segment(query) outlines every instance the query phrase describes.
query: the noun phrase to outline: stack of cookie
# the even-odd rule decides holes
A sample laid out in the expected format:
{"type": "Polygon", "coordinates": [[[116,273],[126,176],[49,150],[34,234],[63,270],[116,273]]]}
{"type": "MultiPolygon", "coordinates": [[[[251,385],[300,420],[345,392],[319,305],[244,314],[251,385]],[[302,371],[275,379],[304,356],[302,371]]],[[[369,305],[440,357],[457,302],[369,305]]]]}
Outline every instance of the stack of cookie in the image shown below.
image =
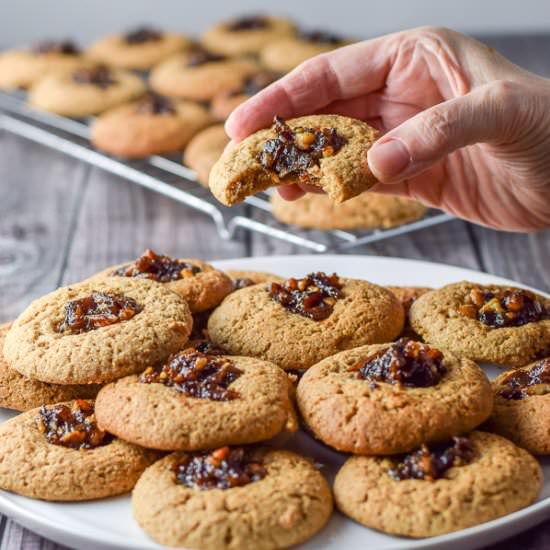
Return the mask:
{"type": "Polygon", "coordinates": [[[389,533],[415,537],[434,536],[485,522],[527,506],[537,498],[542,482],[541,467],[531,454],[550,454],[550,438],[546,425],[550,391],[550,299],[516,288],[457,283],[440,289],[381,287],[365,281],[316,272],[299,279],[261,273],[220,271],[197,259],[174,259],[148,250],[135,261],[111,267],[76,285],[60,289],[36,301],[0,333],[0,406],[26,411],[0,426],[0,488],[35,498],[62,502],[95,499],[133,491],[132,506],[137,522],[157,543],[195,548],[283,548],[303,542],[322,529],[332,514],[333,496],[326,479],[309,459],[283,448],[301,423],[308,434],[347,457],[334,482],[334,499],[341,512],[367,526],[389,533]],[[498,377],[491,385],[478,361],[519,367],[498,377]]]}
{"type": "MultiPolygon", "coordinates": [[[[218,24],[209,29],[197,41],[178,33],[166,32],[150,27],[143,27],[100,39],[84,51],[70,41],[46,41],[26,49],[16,49],[0,54],[0,89],[28,89],[28,101],[33,107],[69,117],[98,116],[91,124],[91,141],[99,149],[109,154],[130,159],[141,159],[156,154],[184,153],[183,161],[195,172],[198,182],[207,187],[212,168],[223,152],[229,140],[222,123],[236,107],[308,58],[348,44],[350,40],[329,32],[301,30],[287,18],[255,15],[239,18],[218,24]]],[[[320,195],[310,195],[291,205],[275,196],[273,200],[273,214],[280,222],[308,229],[368,229],[387,228],[416,220],[424,215],[427,209],[413,200],[382,195],[364,195],[341,206],[320,195]]]]}

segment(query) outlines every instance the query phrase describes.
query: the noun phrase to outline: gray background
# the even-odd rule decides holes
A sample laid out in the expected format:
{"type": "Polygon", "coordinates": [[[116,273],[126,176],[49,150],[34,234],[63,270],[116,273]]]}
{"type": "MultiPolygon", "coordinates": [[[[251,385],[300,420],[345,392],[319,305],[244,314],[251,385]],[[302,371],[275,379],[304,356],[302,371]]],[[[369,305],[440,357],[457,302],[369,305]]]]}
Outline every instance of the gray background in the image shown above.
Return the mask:
{"type": "Polygon", "coordinates": [[[0,42],[3,46],[27,42],[41,38],[64,36],[78,38],[85,43],[102,34],[127,28],[140,23],[150,22],[171,29],[184,31],[196,35],[218,19],[240,13],[267,11],[291,15],[308,27],[327,27],[360,38],[426,24],[448,26],[462,31],[478,33],[515,32],[542,32],[550,30],[550,0],[312,0],[279,0],[275,1],[241,0],[1,0],[2,10],[0,18],[0,42]]]}

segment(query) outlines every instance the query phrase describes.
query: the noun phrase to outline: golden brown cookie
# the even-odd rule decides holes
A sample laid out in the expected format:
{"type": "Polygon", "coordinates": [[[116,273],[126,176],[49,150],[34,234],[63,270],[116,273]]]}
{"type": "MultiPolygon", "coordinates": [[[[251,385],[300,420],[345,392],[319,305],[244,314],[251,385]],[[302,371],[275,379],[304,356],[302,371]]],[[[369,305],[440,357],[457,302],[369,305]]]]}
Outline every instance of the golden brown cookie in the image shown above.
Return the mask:
{"type": "Polygon", "coordinates": [[[509,439],[519,446],[536,455],[550,455],[550,359],[547,358],[501,374],[492,382],[495,401],[494,410],[484,428],[509,439]]]}
{"type": "Polygon", "coordinates": [[[328,276],[323,273],[314,273],[302,279],[289,279],[283,283],[272,282],[267,285],[257,285],[242,289],[228,296],[209,318],[208,333],[213,343],[231,354],[256,357],[273,362],[285,370],[307,368],[323,359],[340,351],[369,343],[389,342],[398,336],[403,328],[404,316],[403,308],[393,294],[383,288],[361,280],[339,278],[335,275],[328,276]]]}
{"type": "Polygon", "coordinates": [[[72,41],[44,41],[36,44],[28,49],[22,49],[10,50],[0,53],[0,89],[12,90],[21,88],[25,89],[47,74],[61,70],[70,70],[86,64],[78,47],[72,41]]]}
{"type": "Polygon", "coordinates": [[[198,132],[190,141],[185,149],[183,157],[183,163],[195,171],[198,180],[203,186],[208,187],[208,181],[210,172],[213,166],[220,157],[229,141],[229,139],[222,124],[215,124],[198,132]]]}
{"type": "Polygon", "coordinates": [[[146,250],[143,255],[132,262],[110,267],[92,278],[91,281],[108,277],[122,278],[145,279],[159,283],[180,296],[187,302],[192,313],[201,312],[208,310],[218,305],[227,295],[233,291],[233,283],[229,277],[209,264],[197,259],[179,259],[157,254],[151,250],[146,250]]]}
{"type": "Polygon", "coordinates": [[[223,92],[212,99],[211,106],[212,115],[219,120],[223,121],[228,118],[231,113],[235,108],[266,87],[278,79],[282,74],[272,71],[268,71],[262,69],[246,77],[241,84],[233,89],[223,92]]]}
{"type": "Polygon", "coordinates": [[[190,49],[170,57],[155,67],[152,71],[150,77],[150,84],[152,89],[162,95],[198,101],[209,101],[218,94],[238,87],[247,76],[257,71],[257,63],[248,59],[234,59],[223,57],[196,46],[190,49]]]}
{"type": "Polygon", "coordinates": [[[230,21],[220,23],[207,30],[202,37],[202,43],[214,52],[230,56],[237,56],[249,54],[257,54],[262,47],[274,40],[284,36],[292,36],[295,32],[295,25],[289,19],[272,16],[253,15],[240,17],[230,21]]]}
{"type": "Polygon", "coordinates": [[[482,370],[473,362],[466,359],[461,360],[427,345],[407,339],[402,339],[395,343],[358,347],[327,358],[309,369],[300,380],[297,390],[298,405],[305,422],[316,437],[337,450],[356,454],[385,455],[410,451],[422,444],[445,440],[452,436],[467,433],[485,421],[491,413],[493,400],[490,383],[482,370]]]}
{"type": "Polygon", "coordinates": [[[154,94],[149,94],[135,102],[116,107],[99,116],[91,125],[91,141],[99,149],[114,155],[131,158],[143,158],[155,154],[163,154],[181,150],[197,131],[211,122],[211,117],[206,108],[196,103],[178,100],[173,100],[154,94]]]}
{"type": "Polygon", "coordinates": [[[219,201],[229,206],[241,202],[248,196],[277,185],[301,182],[316,186],[324,190],[333,201],[339,203],[351,198],[370,188],[376,181],[368,166],[367,152],[378,136],[378,132],[364,122],[339,115],[311,115],[284,121],[276,117],[273,128],[261,130],[249,136],[232,149],[225,152],[212,169],[209,180],[210,190],[219,201]]]}
{"type": "Polygon", "coordinates": [[[468,358],[480,362],[488,362],[503,365],[519,366],[537,358],[550,354],[550,300],[534,293],[517,288],[497,285],[484,285],[468,282],[459,282],[428,292],[416,300],[411,307],[409,317],[411,326],[426,342],[448,350],[455,355],[468,358]]]}
{"type": "Polygon", "coordinates": [[[312,229],[340,229],[344,230],[390,228],[417,220],[425,214],[427,208],[417,201],[406,198],[370,192],[365,192],[340,204],[335,204],[330,198],[323,194],[309,193],[294,201],[288,201],[282,198],[278,193],[274,193],[271,198],[272,211],[275,218],[284,223],[312,229]]]}
{"type": "Polygon", "coordinates": [[[8,365],[4,359],[2,352],[6,335],[11,324],[0,325],[0,407],[22,411],[32,409],[44,404],[49,404],[78,399],[94,398],[101,387],[100,385],[94,384],[71,385],[49,384],[25,377],[8,365]]]}
{"type": "Polygon", "coordinates": [[[17,319],[6,336],[4,347],[4,356],[9,365],[25,376],[55,384],[77,384],[109,382],[120,377],[139,372],[166,359],[169,355],[181,349],[190,334],[192,322],[191,314],[185,301],[174,293],[153,281],[121,278],[106,278],[59,289],[33,302],[17,319]]]}
{"type": "Polygon", "coordinates": [[[141,78],[130,72],[98,66],[88,66],[69,71],[59,72],[46,76],[38,81],[31,87],[28,98],[30,105],[35,108],[70,117],[84,117],[101,113],[106,110],[137,98],[145,93],[145,85],[141,78]]]}
{"type": "Polygon", "coordinates": [[[148,70],[167,57],[190,46],[191,40],[180,34],[164,32],[148,27],[143,27],[135,29],[124,34],[117,34],[103,38],[93,44],[86,52],[89,57],[100,63],[117,68],[126,69],[148,70]]]}
{"type": "Polygon", "coordinates": [[[336,476],[334,490],[336,504],[343,513],[365,526],[391,534],[412,537],[430,537],[465,529],[506,515],[532,504],[536,499],[542,487],[542,473],[539,463],[528,453],[507,440],[494,434],[475,431],[466,438],[458,438],[443,445],[428,448],[424,447],[406,457],[387,458],[358,456],[349,458],[336,476]]]}
{"type": "Polygon", "coordinates": [[[142,375],[124,378],[104,387],[98,396],[96,408],[98,421],[101,428],[137,445],[166,451],[181,450],[189,451],[210,449],[226,445],[249,444],[272,438],[283,430],[295,431],[297,427],[289,397],[289,384],[286,374],[274,364],[252,358],[227,356],[212,352],[204,354],[193,347],[169,357],[164,365],[146,370],[142,375]]]}
{"type": "Polygon", "coordinates": [[[34,409],[13,418],[0,426],[0,488],[28,497],[51,501],[78,501],[104,498],[129,492],[145,469],[160,457],[157,452],[146,450],[111,436],[98,428],[95,420],[93,401],[78,400],[34,409]]]}
{"type": "Polygon", "coordinates": [[[323,528],[332,513],[332,495],[326,480],[310,461],[292,452],[265,448],[233,448],[225,447],[209,453],[173,453],[146,470],[133,491],[132,504],[134,517],[149,536],[162,545],[201,549],[232,550],[267,550],[290,547],[306,541],[323,528]]]}
{"type": "Polygon", "coordinates": [[[351,43],[350,40],[345,39],[340,36],[324,31],[304,31],[295,36],[282,38],[271,42],[262,48],[260,52],[260,59],[263,65],[272,70],[283,72],[288,72],[308,59],[320,54],[328,52],[351,43]]]}

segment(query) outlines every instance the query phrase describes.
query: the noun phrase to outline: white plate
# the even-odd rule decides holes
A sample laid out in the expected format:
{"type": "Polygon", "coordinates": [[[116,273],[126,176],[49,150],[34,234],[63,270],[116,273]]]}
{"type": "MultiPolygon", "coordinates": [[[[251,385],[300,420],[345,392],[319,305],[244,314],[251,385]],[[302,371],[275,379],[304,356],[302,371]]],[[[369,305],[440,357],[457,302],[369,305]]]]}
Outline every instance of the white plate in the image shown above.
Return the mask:
{"type": "MultiPolygon", "coordinates": [[[[93,502],[73,504],[54,504],[33,500],[0,491],[0,511],[32,530],[59,543],[82,550],[122,548],[146,550],[162,548],[149,540],[132,519],[129,496],[93,502]]],[[[379,284],[438,286],[465,279],[482,283],[498,283],[511,284],[508,280],[456,267],[402,259],[358,256],[296,256],[253,258],[215,262],[221,269],[244,269],[269,271],[286,276],[301,276],[312,271],[324,270],[346,276],[366,279],[379,284]]],[[[433,548],[457,549],[478,548],[509,537],[542,521],[550,515],[550,461],[542,461],[546,482],[539,500],[530,507],[496,520],[452,534],[429,539],[415,540],[389,536],[363,527],[335,513],[328,526],[318,535],[300,548],[304,550],[342,549],[350,550],[372,548],[383,550],[433,548]]],[[[331,478],[343,460],[343,456],[331,451],[314,441],[306,434],[298,433],[288,446],[327,465],[325,471],[331,478]]],[[[14,415],[0,408],[0,423],[14,415]]],[[[489,368],[489,375],[495,371],[489,368]]]]}

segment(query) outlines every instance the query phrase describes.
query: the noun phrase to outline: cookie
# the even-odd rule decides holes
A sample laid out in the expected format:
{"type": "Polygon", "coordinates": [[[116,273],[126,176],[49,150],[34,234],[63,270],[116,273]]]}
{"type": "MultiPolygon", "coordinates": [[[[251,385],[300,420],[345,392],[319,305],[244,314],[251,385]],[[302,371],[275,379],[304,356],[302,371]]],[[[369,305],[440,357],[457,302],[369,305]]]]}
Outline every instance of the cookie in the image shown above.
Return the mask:
{"type": "Polygon", "coordinates": [[[211,109],[213,116],[222,121],[228,118],[231,113],[235,108],[266,87],[278,79],[282,74],[272,71],[260,70],[248,76],[247,76],[238,87],[221,93],[212,99],[211,105],[211,109]]]}
{"type": "Polygon", "coordinates": [[[337,35],[323,31],[304,31],[293,37],[285,37],[271,42],[262,48],[260,52],[260,59],[263,65],[272,70],[279,71],[284,73],[290,71],[308,59],[323,53],[328,52],[351,43],[351,41],[337,35]]]}
{"type": "Polygon", "coordinates": [[[431,537],[475,526],[519,510],[533,503],[537,498],[542,486],[542,472],[539,464],[530,454],[503,438],[493,434],[475,431],[466,438],[458,438],[445,444],[429,448],[425,446],[406,457],[387,458],[358,456],[349,458],[335,477],[334,494],[337,507],[346,515],[365,526],[390,534],[412,537],[431,537]]]}
{"type": "Polygon", "coordinates": [[[534,293],[518,288],[495,285],[484,285],[468,282],[458,282],[424,294],[411,306],[409,317],[411,326],[426,342],[445,349],[458,356],[468,358],[478,362],[487,362],[501,365],[520,366],[533,360],[550,354],[550,300],[534,293]]]}
{"type": "Polygon", "coordinates": [[[386,288],[394,294],[398,299],[401,303],[407,315],[413,303],[421,296],[434,289],[427,287],[418,287],[396,286],[387,286],[386,288]]]}
{"type": "Polygon", "coordinates": [[[132,506],[134,516],[140,526],[155,542],[169,546],[202,549],[231,550],[267,550],[290,547],[305,541],[321,530],[330,517],[332,510],[332,495],[325,479],[309,460],[289,451],[264,448],[233,448],[225,447],[209,453],[174,453],[159,461],[145,471],[133,491],[132,506]]]}
{"type": "Polygon", "coordinates": [[[196,46],[192,48],[167,59],[153,69],[150,76],[150,84],[152,89],[162,95],[198,101],[209,101],[218,94],[238,87],[247,76],[257,71],[258,63],[247,59],[234,59],[223,57],[196,46]]]}
{"type": "Polygon", "coordinates": [[[43,41],[28,49],[9,50],[0,54],[0,88],[5,90],[26,89],[46,74],[62,70],[69,70],[74,69],[87,63],[82,56],[79,48],[72,41],[43,41]]]}
{"type": "Polygon", "coordinates": [[[114,155],[130,158],[143,158],[155,154],[164,154],[181,150],[198,130],[207,125],[211,120],[210,113],[202,106],[192,102],[173,100],[154,94],[148,94],[138,101],[113,108],[100,116],[91,125],[91,142],[99,149],[114,155]]]}
{"type": "Polygon", "coordinates": [[[0,488],[28,497],[51,501],[80,501],[104,498],[129,492],[145,469],[160,457],[157,452],[146,450],[116,438],[98,428],[94,415],[93,401],[78,400],[30,410],[9,420],[0,426],[0,488]]]}
{"type": "Polygon", "coordinates": [[[495,401],[494,408],[491,416],[484,426],[486,430],[499,434],[532,453],[538,455],[550,455],[550,357],[501,374],[492,382],[495,401]]]}
{"type": "Polygon", "coordinates": [[[126,69],[147,70],[171,55],[190,46],[191,40],[180,34],[159,31],[153,28],[143,27],[135,29],[124,34],[117,34],[103,38],[96,42],[85,53],[96,62],[117,68],[126,69]]]}
{"type": "Polygon", "coordinates": [[[211,191],[220,202],[229,206],[241,202],[248,196],[277,185],[301,182],[316,186],[324,190],[333,201],[339,203],[351,198],[370,188],[376,181],[368,166],[367,152],[378,136],[378,132],[362,121],[338,115],[311,115],[285,121],[276,117],[273,128],[261,130],[249,136],[232,149],[225,152],[210,173],[209,184],[211,191]]]}
{"type": "Polygon", "coordinates": [[[278,17],[257,15],[259,16],[245,16],[229,21],[220,23],[207,30],[203,35],[201,41],[209,49],[217,53],[230,56],[237,56],[251,54],[256,54],[267,44],[276,39],[286,36],[292,36],[295,32],[295,25],[289,19],[278,17]]]}
{"type": "Polygon", "coordinates": [[[243,288],[257,284],[272,282],[276,282],[280,283],[284,281],[283,277],[267,272],[252,271],[232,270],[226,270],[225,272],[233,281],[235,290],[239,290],[243,288]]]}
{"type": "Polygon", "coordinates": [[[265,285],[250,286],[228,296],[209,318],[208,333],[213,343],[233,355],[256,357],[273,362],[285,370],[307,368],[323,359],[340,351],[371,343],[389,342],[398,336],[403,328],[404,316],[403,308],[393,294],[383,288],[362,280],[339,278],[336,274],[329,276],[319,272],[311,274],[302,279],[289,279],[283,283],[272,282],[265,285]]]}
{"type": "Polygon", "coordinates": [[[69,385],[49,384],[25,377],[9,366],[4,360],[2,351],[6,335],[10,327],[9,324],[0,325],[0,407],[22,411],[29,410],[44,404],[49,404],[78,399],[94,398],[101,386],[95,384],[69,385]]]}
{"type": "Polygon", "coordinates": [[[198,180],[203,186],[208,187],[208,181],[210,172],[212,167],[220,157],[229,141],[229,139],[222,124],[215,124],[198,132],[190,141],[185,149],[183,157],[183,163],[193,170],[196,174],[198,180]]]}
{"type": "Polygon", "coordinates": [[[92,278],[92,280],[115,277],[117,279],[122,278],[147,279],[158,283],[185,299],[192,313],[202,312],[217,306],[227,295],[233,291],[233,283],[229,277],[209,264],[198,259],[177,259],[157,254],[151,250],[146,250],[143,255],[132,262],[110,267],[92,278]]]}
{"type": "Polygon", "coordinates": [[[467,433],[485,421],[491,413],[493,402],[491,386],[485,374],[473,361],[458,358],[427,345],[404,338],[394,343],[359,347],[327,358],[309,369],[300,380],[297,390],[297,401],[304,421],[317,438],[339,451],[371,455],[385,455],[412,451],[421,444],[442,441],[456,435],[467,433]]]}
{"type": "Polygon", "coordinates": [[[73,117],[84,117],[94,115],[121,104],[136,99],[145,93],[145,85],[141,78],[127,71],[116,69],[109,69],[103,66],[82,67],[71,71],[60,72],[46,76],[38,81],[31,87],[28,98],[29,103],[32,107],[64,116],[73,117]]]}
{"type": "Polygon", "coordinates": [[[126,377],[104,387],[97,397],[97,418],[101,428],[137,445],[167,451],[182,450],[191,451],[217,448],[225,445],[248,444],[270,439],[285,429],[295,431],[297,427],[289,397],[289,384],[286,374],[274,364],[247,357],[231,357],[210,353],[203,353],[194,348],[187,349],[170,357],[164,365],[146,370],[141,376],[126,377]]]}
{"type": "Polygon", "coordinates": [[[25,376],[53,384],[79,384],[108,382],[126,375],[137,373],[166,359],[170,354],[180,350],[187,340],[191,330],[192,318],[186,302],[174,293],[153,281],[121,278],[109,278],[104,280],[91,281],[59,289],[33,302],[17,319],[6,336],[4,347],[4,357],[9,365],[25,376]]]}
{"type": "Polygon", "coordinates": [[[294,201],[288,201],[282,198],[278,193],[274,193],[271,198],[273,216],[278,220],[284,223],[310,229],[320,229],[324,230],[337,229],[345,230],[389,228],[418,220],[426,213],[427,208],[415,200],[402,197],[366,192],[359,195],[341,204],[335,204],[327,195],[310,193],[294,201]]]}

